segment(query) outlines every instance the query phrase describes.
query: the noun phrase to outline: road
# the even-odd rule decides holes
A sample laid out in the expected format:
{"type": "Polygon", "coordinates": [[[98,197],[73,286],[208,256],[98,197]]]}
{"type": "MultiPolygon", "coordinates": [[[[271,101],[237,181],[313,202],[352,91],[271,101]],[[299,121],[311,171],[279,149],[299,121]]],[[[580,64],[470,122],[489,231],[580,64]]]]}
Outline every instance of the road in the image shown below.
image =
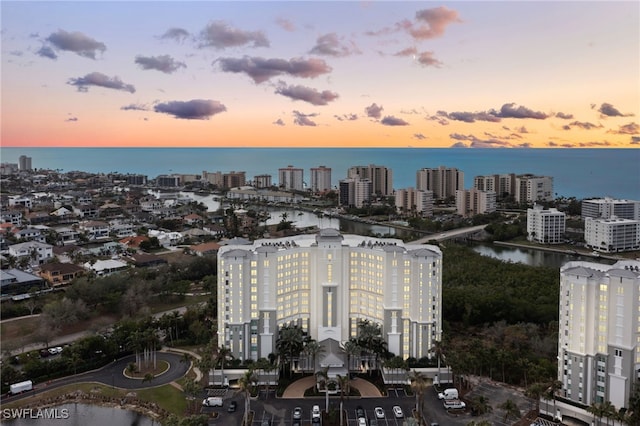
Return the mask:
{"type": "Polygon", "coordinates": [[[484,229],[488,225],[479,225],[475,226],[455,229],[431,235],[427,236],[411,242],[407,243],[408,245],[413,244],[424,244],[430,241],[441,241],[462,236],[466,234],[472,234],[484,229]]]}
{"type": "Polygon", "coordinates": [[[53,389],[70,384],[88,382],[97,382],[105,385],[123,389],[133,390],[159,386],[167,384],[176,380],[184,376],[190,368],[190,363],[183,362],[183,355],[165,352],[157,352],[157,359],[167,361],[170,366],[168,370],[154,378],[152,381],[143,383],[141,379],[133,379],[125,376],[124,372],[130,362],[135,361],[135,355],[130,355],[117,360],[100,369],[76,375],[63,378],[47,383],[40,383],[35,386],[35,391],[8,397],[4,396],[1,400],[2,404],[32,396],[46,390],[53,389]]]}

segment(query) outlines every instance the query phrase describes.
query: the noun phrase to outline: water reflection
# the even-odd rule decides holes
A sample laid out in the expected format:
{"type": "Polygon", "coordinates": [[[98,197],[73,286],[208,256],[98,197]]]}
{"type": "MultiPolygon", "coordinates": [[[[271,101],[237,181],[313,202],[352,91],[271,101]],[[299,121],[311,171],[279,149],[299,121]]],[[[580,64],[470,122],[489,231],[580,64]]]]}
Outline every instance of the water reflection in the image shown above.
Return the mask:
{"type": "Polygon", "coordinates": [[[565,263],[569,261],[576,261],[576,260],[606,263],[610,262],[599,260],[586,256],[578,256],[533,249],[514,247],[507,247],[490,244],[480,243],[472,243],[473,250],[485,256],[496,258],[500,260],[526,264],[532,266],[544,266],[558,269],[565,263]]]}

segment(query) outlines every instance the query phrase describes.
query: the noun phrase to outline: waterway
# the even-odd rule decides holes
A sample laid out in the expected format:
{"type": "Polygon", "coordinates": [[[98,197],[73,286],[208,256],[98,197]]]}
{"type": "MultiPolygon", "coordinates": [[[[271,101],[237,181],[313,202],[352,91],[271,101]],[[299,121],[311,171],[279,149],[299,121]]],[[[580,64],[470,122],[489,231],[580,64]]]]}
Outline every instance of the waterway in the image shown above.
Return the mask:
{"type": "Polygon", "coordinates": [[[160,424],[150,418],[133,411],[117,408],[78,403],[69,403],[58,406],[49,408],[40,412],[36,408],[29,412],[22,412],[20,418],[1,422],[4,424],[12,426],[50,426],[53,424],[62,424],[70,426],[84,426],[88,425],[95,426],[155,426],[160,424]]]}
{"type": "MultiPolygon", "coordinates": [[[[335,228],[344,233],[382,237],[390,237],[404,239],[411,237],[412,231],[400,228],[351,220],[347,219],[320,215],[304,210],[293,208],[269,207],[261,207],[257,208],[269,211],[269,217],[266,222],[267,225],[275,225],[283,219],[283,214],[286,214],[286,220],[291,222],[297,228],[315,227],[322,228],[335,228]]],[[[505,261],[525,264],[533,266],[546,266],[559,269],[564,263],[574,260],[595,261],[605,263],[613,263],[603,259],[596,259],[592,257],[578,256],[533,249],[526,248],[497,246],[489,243],[470,243],[471,247],[480,254],[505,261]]],[[[214,195],[201,195],[191,192],[180,192],[179,196],[188,197],[207,206],[208,211],[217,211],[221,206],[221,201],[219,197],[214,195]]]]}

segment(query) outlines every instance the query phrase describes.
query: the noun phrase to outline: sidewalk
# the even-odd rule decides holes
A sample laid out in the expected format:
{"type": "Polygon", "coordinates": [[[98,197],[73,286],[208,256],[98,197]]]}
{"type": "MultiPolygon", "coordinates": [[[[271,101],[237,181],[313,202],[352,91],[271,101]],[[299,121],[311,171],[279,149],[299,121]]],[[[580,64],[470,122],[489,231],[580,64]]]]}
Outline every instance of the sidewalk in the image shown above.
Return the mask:
{"type": "MultiPolygon", "coordinates": [[[[309,376],[294,382],[286,388],[282,396],[283,399],[291,398],[295,399],[304,398],[304,392],[309,388],[315,385],[316,381],[315,376],[309,376]]],[[[358,390],[362,398],[382,397],[382,395],[374,384],[366,380],[360,378],[356,378],[350,381],[350,386],[358,390]]]]}

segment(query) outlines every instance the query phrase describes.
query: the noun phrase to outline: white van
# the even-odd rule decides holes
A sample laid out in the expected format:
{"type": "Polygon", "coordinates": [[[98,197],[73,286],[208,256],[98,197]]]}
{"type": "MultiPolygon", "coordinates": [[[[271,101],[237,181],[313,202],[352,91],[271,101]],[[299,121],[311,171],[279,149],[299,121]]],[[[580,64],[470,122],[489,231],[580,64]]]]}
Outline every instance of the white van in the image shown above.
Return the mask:
{"type": "Polygon", "coordinates": [[[438,394],[438,398],[442,400],[442,399],[447,400],[459,399],[458,389],[454,388],[449,388],[447,389],[446,389],[442,392],[438,394]]]}
{"type": "Polygon", "coordinates": [[[448,410],[453,409],[463,409],[467,406],[464,402],[457,399],[449,400],[445,399],[443,403],[444,407],[448,410]]]}
{"type": "Polygon", "coordinates": [[[222,407],[223,405],[223,399],[219,397],[208,397],[203,400],[202,404],[203,406],[214,407],[222,407]]]}

